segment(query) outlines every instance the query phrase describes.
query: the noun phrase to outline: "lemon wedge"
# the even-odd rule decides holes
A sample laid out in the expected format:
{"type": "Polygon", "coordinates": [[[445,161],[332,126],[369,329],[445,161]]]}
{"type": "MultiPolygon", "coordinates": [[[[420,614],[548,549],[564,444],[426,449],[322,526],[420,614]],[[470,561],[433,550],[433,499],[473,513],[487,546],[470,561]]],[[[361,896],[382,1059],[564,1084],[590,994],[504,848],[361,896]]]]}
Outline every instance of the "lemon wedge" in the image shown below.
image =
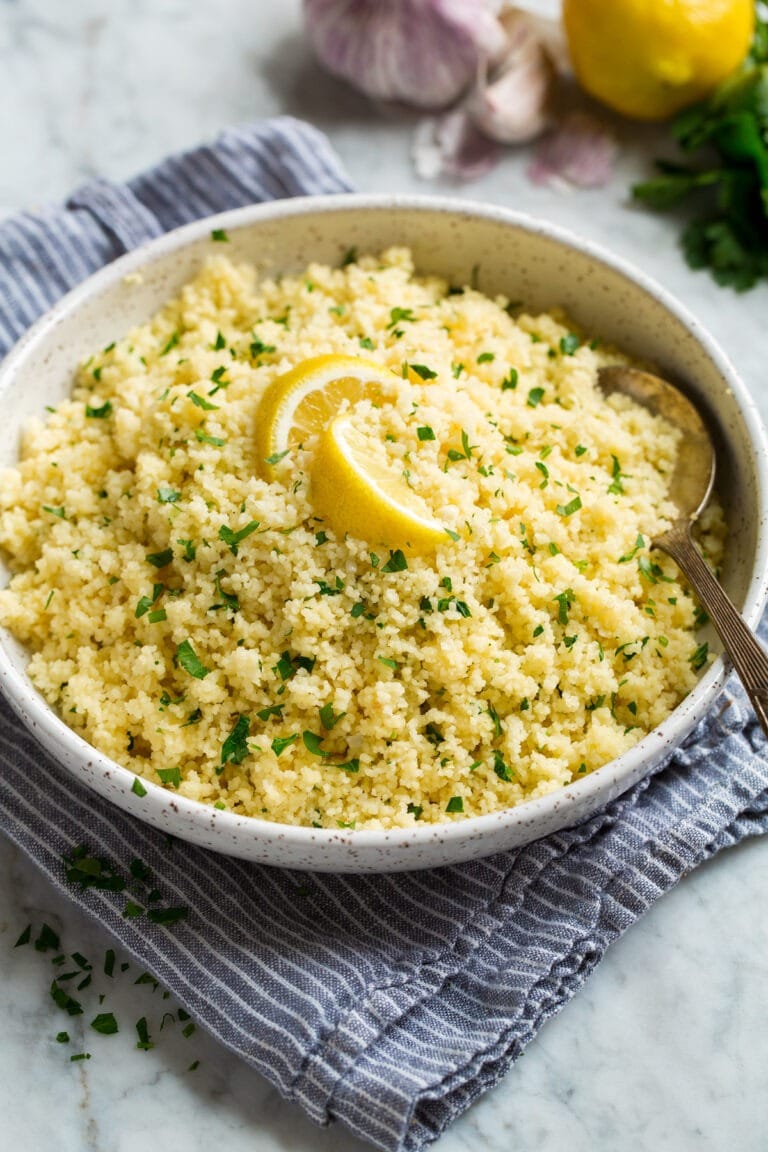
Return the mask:
{"type": "Polygon", "coordinates": [[[265,479],[272,479],[274,466],[289,449],[303,443],[309,437],[322,431],[337,415],[344,401],[354,403],[364,398],[377,399],[400,384],[399,378],[387,368],[373,360],[338,354],[326,354],[306,359],[270,383],[260,400],[255,419],[255,445],[259,469],[265,479]]]}
{"type": "Polygon", "coordinates": [[[312,465],[312,499],[317,510],[340,535],[348,534],[376,545],[381,544],[413,554],[429,552],[448,539],[447,531],[434,517],[426,502],[408,486],[394,467],[386,467],[375,454],[369,440],[355,428],[351,419],[343,415],[333,420],[321,434],[312,465]]]}

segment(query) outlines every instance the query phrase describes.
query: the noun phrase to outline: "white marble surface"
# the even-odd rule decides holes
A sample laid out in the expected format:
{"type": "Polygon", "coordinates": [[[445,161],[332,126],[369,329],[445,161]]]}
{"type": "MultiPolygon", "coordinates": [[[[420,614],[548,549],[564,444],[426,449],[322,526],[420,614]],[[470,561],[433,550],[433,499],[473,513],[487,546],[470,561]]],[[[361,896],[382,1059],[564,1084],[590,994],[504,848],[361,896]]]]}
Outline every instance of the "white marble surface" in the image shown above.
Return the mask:
{"type": "MultiPolygon", "coordinates": [[[[768,1063],[768,843],[753,842],[724,854],[681,883],[615,946],[582,992],[540,1035],[504,1082],[469,1111],[438,1144],[440,1151],[536,1152],[722,1152],[763,1152],[768,1145],[764,1074],[768,1063]]],[[[318,72],[301,39],[299,0],[66,0],[0,0],[0,214],[59,196],[95,173],[118,179],[231,123],[283,110],[308,117],[328,132],[359,188],[371,190],[423,190],[407,160],[412,123],[408,114],[371,110],[362,99],[318,72]]],[[[134,1050],[133,1020],[157,1013],[159,995],[123,976],[105,1004],[128,1026],[118,1037],[87,1036],[90,1062],[69,1063],[68,1053],[82,1048],[82,1031],[55,1008],[48,994],[50,967],[45,955],[11,945],[28,921],[46,920],[61,933],[66,951],[79,950],[99,965],[111,940],[69,906],[9,844],[0,841],[0,1152],[13,1148],[31,1152],[127,1152],[225,1149],[359,1152],[364,1146],[339,1130],[318,1131],[253,1073],[199,1033],[187,1040],[169,1028],[151,1053],[134,1050]],[[70,1048],[55,1043],[54,1035],[66,1026],[73,1037],[70,1048]]],[[[614,185],[600,192],[571,194],[534,189],[525,181],[525,157],[512,155],[486,180],[460,191],[545,216],[606,244],[637,263],[682,297],[725,345],[768,417],[765,328],[768,289],[739,298],[687,269],[674,246],[674,223],[627,207],[625,190],[659,144],[653,130],[623,128],[623,156],[614,185]]]]}

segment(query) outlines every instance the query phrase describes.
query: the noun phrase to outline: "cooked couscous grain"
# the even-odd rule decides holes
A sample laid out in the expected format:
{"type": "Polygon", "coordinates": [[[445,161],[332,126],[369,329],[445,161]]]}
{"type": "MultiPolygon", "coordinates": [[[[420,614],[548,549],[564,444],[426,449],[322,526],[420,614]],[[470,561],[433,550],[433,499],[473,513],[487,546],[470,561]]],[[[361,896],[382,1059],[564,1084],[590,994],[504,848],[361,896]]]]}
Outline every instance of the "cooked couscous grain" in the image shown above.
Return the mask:
{"type": "MultiPolygon", "coordinates": [[[[29,647],[31,679],[66,722],[99,749],[138,774],[196,800],[265,820],[328,827],[385,827],[463,819],[552,792],[621,753],[663,720],[693,686],[707,653],[695,638],[697,607],[671,561],[648,547],[674,514],[666,492],[678,443],[673,429],[623,397],[603,398],[596,388],[597,368],[622,358],[575,333],[556,315],[512,315],[505,301],[414,274],[409,252],[395,249],[337,269],[311,265],[302,276],[257,280],[254,271],[216,258],[154,320],[99,352],[79,370],[73,396],[27,430],[20,463],[0,476],[0,541],[15,574],[0,596],[0,621],[29,647]],[[314,445],[311,439],[279,462],[272,483],[260,478],[253,446],[254,413],[269,381],[305,358],[327,352],[361,355],[396,370],[403,383],[383,404],[362,400],[350,413],[385,467],[398,469],[448,531],[435,555],[407,556],[386,541],[339,538],[313,507],[309,471],[314,445]]],[[[715,503],[705,517],[703,542],[717,559],[725,531],[715,503]]]]}

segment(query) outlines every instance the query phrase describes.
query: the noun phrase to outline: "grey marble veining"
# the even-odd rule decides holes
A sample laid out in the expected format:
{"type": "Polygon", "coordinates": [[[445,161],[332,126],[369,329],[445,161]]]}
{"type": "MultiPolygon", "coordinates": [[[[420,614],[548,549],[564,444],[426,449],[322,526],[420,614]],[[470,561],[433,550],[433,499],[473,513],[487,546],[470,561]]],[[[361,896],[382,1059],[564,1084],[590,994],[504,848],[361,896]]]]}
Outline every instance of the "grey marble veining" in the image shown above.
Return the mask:
{"type": "MultiPolygon", "coordinates": [[[[375,108],[316,68],[301,35],[300,0],[110,0],[0,0],[0,214],[56,198],[95,174],[118,180],[235,122],[283,111],[308,118],[327,131],[361,190],[440,191],[494,201],[555,221],[611,248],[666,284],[712,330],[733,359],[768,418],[765,323],[768,288],[738,297],[687,269],[675,245],[676,223],[629,206],[626,192],[664,142],[656,129],[622,128],[623,148],[615,181],[605,190],[569,194],[531,187],[525,176],[526,154],[510,153],[495,173],[471,186],[423,185],[413,174],[408,155],[415,117],[401,111],[375,108]]],[[[548,1023],[507,1078],[468,1112],[439,1143],[439,1151],[544,1152],[763,1152],[768,1145],[765,1070],[768,1065],[768,844],[753,841],[708,863],[670,893],[612,949],[594,976],[562,1014],[548,1023]]],[[[0,1151],[55,1152],[190,1152],[217,1147],[230,1151],[361,1152],[363,1144],[335,1129],[319,1131],[252,1072],[200,1033],[184,1040],[177,1025],[167,1025],[152,1052],[136,1051],[134,1024],[141,1015],[160,1020],[161,992],[133,983],[133,970],[116,980],[94,978],[122,1025],[119,1036],[88,1034],[88,1018],[65,1018],[49,998],[50,962],[31,948],[11,948],[26,923],[47,920],[61,935],[64,949],[81,951],[100,969],[111,940],[48,885],[14,847],[0,841],[0,994],[4,1018],[0,1058],[0,1151]],[[89,1062],[69,1063],[68,1055],[87,1046],[89,1062]],[[64,1027],[72,1034],[71,1046],[58,1045],[53,1037],[64,1027]]]]}

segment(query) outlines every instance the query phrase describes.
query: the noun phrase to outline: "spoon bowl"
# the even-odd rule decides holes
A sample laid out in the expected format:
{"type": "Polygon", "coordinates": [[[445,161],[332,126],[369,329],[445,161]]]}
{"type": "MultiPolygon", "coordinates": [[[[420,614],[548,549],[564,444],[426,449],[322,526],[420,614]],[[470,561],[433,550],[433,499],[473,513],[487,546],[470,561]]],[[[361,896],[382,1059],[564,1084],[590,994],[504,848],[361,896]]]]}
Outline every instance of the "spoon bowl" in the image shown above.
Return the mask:
{"type": "Polygon", "coordinates": [[[622,393],[681,431],[676,466],[670,481],[669,496],[678,509],[678,517],[669,530],[652,540],[652,546],[661,549],[674,559],[689,581],[710,617],[743,684],[763,729],[768,736],[768,656],[716,578],[692,539],[691,527],[708,502],[714,483],[716,464],[715,450],[704,420],[690,399],[671,383],[651,373],[626,366],[612,366],[599,369],[598,382],[603,394],[622,393]]]}

